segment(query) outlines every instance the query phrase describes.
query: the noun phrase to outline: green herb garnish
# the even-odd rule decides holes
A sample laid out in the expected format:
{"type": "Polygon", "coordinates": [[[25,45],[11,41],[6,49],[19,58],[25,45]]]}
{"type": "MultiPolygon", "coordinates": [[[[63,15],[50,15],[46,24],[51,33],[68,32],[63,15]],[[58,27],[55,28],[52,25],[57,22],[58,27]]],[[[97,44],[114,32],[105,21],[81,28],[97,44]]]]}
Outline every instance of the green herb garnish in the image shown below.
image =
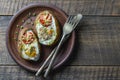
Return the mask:
{"type": "Polygon", "coordinates": [[[21,26],[21,30],[22,29],[25,27],[21,26]]]}
{"type": "Polygon", "coordinates": [[[15,33],[18,34],[18,32],[15,33]]]}
{"type": "Polygon", "coordinates": [[[30,11],[28,15],[31,16],[31,15],[30,11]]]}
{"type": "Polygon", "coordinates": [[[17,38],[14,38],[12,39],[17,41],[17,38]]]}
{"type": "Polygon", "coordinates": [[[22,22],[24,23],[25,21],[23,18],[22,22]]]}
{"type": "Polygon", "coordinates": [[[19,26],[20,25],[17,25],[17,29],[19,26]]]}
{"type": "Polygon", "coordinates": [[[30,24],[29,20],[27,23],[28,24],[30,24]]]}
{"type": "Polygon", "coordinates": [[[36,13],[33,13],[33,16],[36,16],[36,13]]]}
{"type": "Polygon", "coordinates": [[[33,21],[32,23],[31,21],[31,25],[34,25],[33,21]]]}

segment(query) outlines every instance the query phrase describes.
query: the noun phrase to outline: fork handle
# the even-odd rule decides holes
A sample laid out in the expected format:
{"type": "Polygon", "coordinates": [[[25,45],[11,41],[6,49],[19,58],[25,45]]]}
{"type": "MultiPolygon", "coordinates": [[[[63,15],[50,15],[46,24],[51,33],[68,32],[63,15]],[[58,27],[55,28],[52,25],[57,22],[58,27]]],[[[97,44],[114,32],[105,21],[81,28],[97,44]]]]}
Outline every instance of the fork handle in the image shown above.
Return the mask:
{"type": "Polygon", "coordinates": [[[52,65],[54,61],[59,50],[63,42],[66,35],[63,34],[63,35],[60,42],[56,48],[56,49],[52,58],[49,65],[48,64],[48,69],[47,67],[45,74],[44,75],[45,79],[48,75],[52,67],[52,65]]]}
{"type": "MultiPolygon", "coordinates": [[[[52,57],[56,49],[55,47],[54,49],[50,54],[42,65],[36,73],[35,75],[38,76],[40,73],[41,75],[41,73],[45,67],[45,66],[52,57]]],[[[64,39],[64,43],[65,41],[70,35],[67,35],[64,39]]]]}
{"type": "Polygon", "coordinates": [[[43,64],[39,69],[35,75],[38,76],[42,71],[47,63],[51,58],[53,56],[54,52],[56,49],[57,48],[55,48],[48,57],[43,64]]]}

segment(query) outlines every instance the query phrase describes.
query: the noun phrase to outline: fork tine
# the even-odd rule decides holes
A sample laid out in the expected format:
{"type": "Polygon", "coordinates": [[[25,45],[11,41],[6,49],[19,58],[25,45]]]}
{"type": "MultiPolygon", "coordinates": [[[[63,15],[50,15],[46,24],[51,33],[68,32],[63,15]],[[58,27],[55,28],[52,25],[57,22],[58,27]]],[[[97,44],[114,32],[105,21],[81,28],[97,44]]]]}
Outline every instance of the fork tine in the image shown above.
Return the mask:
{"type": "Polygon", "coordinates": [[[69,21],[70,16],[68,16],[66,23],[69,21]]]}
{"type": "Polygon", "coordinates": [[[80,20],[76,21],[75,21],[73,25],[73,29],[76,29],[74,28],[78,25],[79,21],[80,20]]]}
{"type": "Polygon", "coordinates": [[[68,22],[71,17],[71,15],[69,15],[66,22],[68,22]]]}
{"type": "Polygon", "coordinates": [[[71,17],[71,15],[69,15],[64,25],[66,25],[69,21],[71,17]]]}
{"type": "Polygon", "coordinates": [[[74,26],[79,23],[79,20],[75,20],[73,24],[73,26],[74,26]]]}
{"type": "Polygon", "coordinates": [[[79,22],[82,18],[82,15],[80,14],[76,15],[80,17],[78,18],[73,22],[74,24],[73,25],[73,29],[77,26],[79,22]]]}
{"type": "Polygon", "coordinates": [[[72,14],[69,19],[68,23],[72,23],[73,18],[72,14]]]}
{"type": "Polygon", "coordinates": [[[73,19],[71,21],[72,26],[76,21],[76,18],[78,17],[74,16],[73,15],[73,19]]]}
{"type": "Polygon", "coordinates": [[[73,25],[73,29],[76,29],[74,28],[78,25],[79,21],[80,20],[76,21],[73,25]]]}

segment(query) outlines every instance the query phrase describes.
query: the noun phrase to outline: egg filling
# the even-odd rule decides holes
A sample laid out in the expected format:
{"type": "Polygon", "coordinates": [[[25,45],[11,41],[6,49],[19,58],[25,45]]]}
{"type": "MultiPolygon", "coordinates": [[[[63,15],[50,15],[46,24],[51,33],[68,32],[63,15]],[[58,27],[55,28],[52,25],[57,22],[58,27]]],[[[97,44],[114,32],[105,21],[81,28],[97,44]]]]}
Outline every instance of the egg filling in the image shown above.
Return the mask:
{"type": "Polygon", "coordinates": [[[41,44],[48,45],[52,44],[55,40],[57,35],[57,34],[56,30],[57,32],[55,20],[51,13],[47,12],[49,11],[44,11],[41,13],[40,14],[39,18],[36,22],[36,30],[38,35],[39,41],[41,44]]]}
{"type": "Polygon", "coordinates": [[[31,31],[33,30],[29,30],[27,31],[23,34],[20,42],[19,41],[20,50],[22,54],[21,54],[24,59],[36,61],[38,60],[40,55],[39,52],[39,46],[36,38],[33,32],[31,31]]]}

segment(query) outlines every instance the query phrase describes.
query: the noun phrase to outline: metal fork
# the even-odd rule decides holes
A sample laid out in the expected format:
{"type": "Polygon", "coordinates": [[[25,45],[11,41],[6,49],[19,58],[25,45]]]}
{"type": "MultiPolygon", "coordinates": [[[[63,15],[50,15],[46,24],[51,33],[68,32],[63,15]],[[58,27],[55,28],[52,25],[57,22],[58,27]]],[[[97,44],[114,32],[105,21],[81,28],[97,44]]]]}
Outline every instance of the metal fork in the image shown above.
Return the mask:
{"type": "MultiPolygon", "coordinates": [[[[52,57],[56,49],[56,46],[49,55],[42,65],[36,73],[35,75],[38,76],[40,73],[41,75],[41,73],[45,67],[46,65],[52,57]]],[[[70,35],[67,35],[65,39],[64,38],[64,42],[65,42],[70,35]]]]}
{"type": "Polygon", "coordinates": [[[82,18],[82,16],[83,15],[79,14],[75,16],[69,16],[65,24],[64,25],[63,30],[63,34],[60,42],[56,48],[56,49],[53,56],[47,69],[46,70],[45,75],[44,73],[44,77],[48,77],[47,76],[49,73],[51,69],[52,65],[59,50],[61,45],[62,45],[64,38],[73,31],[79,22],[82,18]]]}

